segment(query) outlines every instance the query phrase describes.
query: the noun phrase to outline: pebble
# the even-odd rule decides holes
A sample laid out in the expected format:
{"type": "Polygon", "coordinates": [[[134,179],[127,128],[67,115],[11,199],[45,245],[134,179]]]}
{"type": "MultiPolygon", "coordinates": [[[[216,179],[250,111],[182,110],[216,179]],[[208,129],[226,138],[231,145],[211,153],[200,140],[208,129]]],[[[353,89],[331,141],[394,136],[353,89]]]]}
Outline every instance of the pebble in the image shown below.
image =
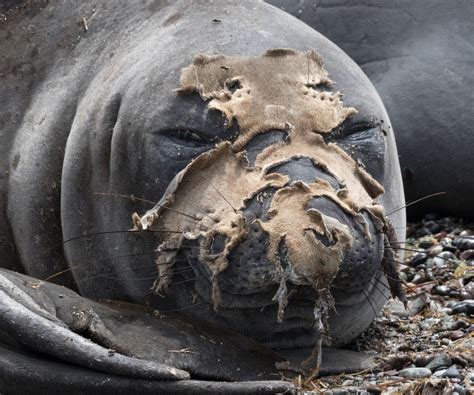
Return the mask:
{"type": "Polygon", "coordinates": [[[420,284],[424,282],[426,282],[426,275],[424,271],[425,270],[422,270],[416,274],[411,281],[412,283],[416,284],[420,284]]]}
{"type": "Polygon", "coordinates": [[[413,267],[415,267],[423,263],[428,259],[428,255],[426,253],[420,252],[416,252],[411,258],[409,262],[409,264],[413,267]]]}
{"type": "Polygon", "coordinates": [[[440,319],[434,318],[428,318],[426,319],[420,323],[420,327],[425,330],[429,330],[433,328],[433,326],[434,326],[439,323],[440,319]]]}
{"type": "Polygon", "coordinates": [[[457,393],[459,395],[465,395],[466,393],[466,389],[462,386],[458,384],[456,384],[453,389],[453,395],[457,393]]]}
{"type": "Polygon", "coordinates": [[[436,256],[437,255],[442,252],[443,252],[443,246],[439,245],[435,245],[429,248],[428,253],[429,256],[432,257],[436,256]]]}
{"type": "Polygon", "coordinates": [[[431,220],[424,223],[424,227],[428,229],[432,234],[436,234],[440,232],[442,229],[442,225],[437,222],[433,221],[435,220],[431,220]]]}
{"type": "Polygon", "coordinates": [[[442,366],[448,367],[452,364],[452,360],[451,359],[447,354],[437,354],[425,367],[431,371],[433,372],[435,371],[442,366]]]}
{"type": "Polygon", "coordinates": [[[435,355],[418,354],[415,358],[414,360],[414,364],[418,367],[424,367],[429,363],[435,358],[435,355]]]}
{"type": "Polygon", "coordinates": [[[451,288],[445,285],[438,285],[433,288],[433,291],[437,294],[443,296],[447,296],[450,294],[451,288]]]}
{"type": "Polygon", "coordinates": [[[430,377],[432,373],[430,369],[421,367],[415,367],[413,368],[407,368],[402,370],[398,373],[400,377],[407,378],[421,378],[430,377]]]}
{"type": "Polygon", "coordinates": [[[447,267],[449,263],[456,264],[456,257],[452,252],[446,251],[439,254],[433,258],[433,266],[436,268],[443,268],[447,267]]]}
{"type": "Polygon", "coordinates": [[[427,249],[434,245],[437,241],[435,238],[431,237],[423,237],[419,242],[418,244],[419,248],[427,249]]]}
{"type": "Polygon", "coordinates": [[[460,329],[467,328],[469,327],[469,323],[465,321],[461,320],[457,320],[450,325],[448,329],[451,330],[455,331],[460,329]]]}
{"type": "Polygon", "coordinates": [[[465,333],[463,331],[459,330],[456,330],[452,332],[451,333],[449,336],[450,339],[454,341],[455,341],[465,336],[465,333]]]}
{"type": "Polygon", "coordinates": [[[459,371],[456,366],[457,365],[453,365],[447,369],[442,376],[443,377],[453,378],[457,378],[461,376],[460,372],[459,371]]]}
{"type": "Polygon", "coordinates": [[[467,377],[466,377],[468,381],[471,381],[469,382],[474,383],[474,371],[470,371],[469,373],[468,371],[467,377]]]}
{"type": "Polygon", "coordinates": [[[474,301],[473,299],[469,299],[461,302],[456,302],[450,306],[448,303],[448,307],[452,309],[452,314],[460,314],[464,313],[465,314],[470,315],[474,314],[474,301]]]}
{"type": "Polygon", "coordinates": [[[449,251],[447,252],[455,253],[458,249],[457,247],[450,245],[443,245],[443,251],[449,251]]]}
{"type": "Polygon", "coordinates": [[[464,250],[460,255],[460,259],[464,260],[468,261],[466,260],[474,259],[474,249],[464,250]]]}
{"type": "Polygon", "coordinates": [[[463,251],[471,249],[474,249],[474,236],[464,236],[458,238],[453,241],[453,245],[455,245],[459,250],[463,251]]]}

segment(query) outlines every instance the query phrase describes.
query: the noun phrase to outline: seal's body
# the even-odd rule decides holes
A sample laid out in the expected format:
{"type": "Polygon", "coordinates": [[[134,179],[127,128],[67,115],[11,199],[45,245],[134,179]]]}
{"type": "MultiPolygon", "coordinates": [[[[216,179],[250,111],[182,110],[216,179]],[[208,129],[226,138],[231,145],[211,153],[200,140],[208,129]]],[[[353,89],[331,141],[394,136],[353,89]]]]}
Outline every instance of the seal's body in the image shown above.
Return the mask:
{"type": "MultiPolygon", "coordinates": [[[[280,370],[296,370],[311,375],[319,370],[321,342],[337,345],[348,342],[369,325],[390,293],[400,296],[390,243],[403,240],[404,222],[403,193],[394,138],[389,119],[375,90],[357,65],[327,39],[285,13],[263,3],[197,3],[185,9],[182,5],[111,3],[73,5],[66,2],[60,6],[38,4],[6,13],[4,53],[13,53],[2,68],[8,71],[1,98],[11,98],[4,106],[4,131],[1,135],[5,173],[2,183],[2,222],[7,239],[2,241],[3,267],[20,271],[39,279],[51,278],[92,299],[114,299],[151,306],[163,313],[178,310],[183,318],[226,330],[234,330],[273,349],[316,348],[303,362],[279,365],[280,370]],[[14,43],[30,41],[30,45],[13,55],[14,43]],[[135,225],[135,232],[121,233],[135,225]]],[[[107,331],[91,318],[86,326],[101,345],[115,344],[107,331]]],[[[167,363],[203,376],[197,360],[191,367],[169,359],[167,363]]],[[[12,306],[27,300],[4,285],[12,306]]],[[[90,305],[82,310],[110,317],[109,309],[90,305]]],[[[11,332],[22,326],[22,319],[5,316],[11,332]]],[[[185,373],[166,370],[165,374],[148,378],[185,378],[185,373]]],[[[176,325],[195,340],[198,333],[177,321],[176,325]]],[[[28,289],[22,290],[38,301],[44,310],[44,298],[28,289]]],[[[33,337],[27,344],[48,353],[33,337]]],[[[23,285],[6,273],[5,284],[23,285]]],[[[83,365],[92,356],[84,351],[85,358],[72,361],[83,365]]],[[[50,354],[69,360],[58,349],[50,354]]],[[[81,333],[76,324],[68,323],[69,329],[81,333]]],[[[99,363],[98,370],[111,371],[99,363]]],[[[47,288],[50,296],[59,291],[47,288]]]]}

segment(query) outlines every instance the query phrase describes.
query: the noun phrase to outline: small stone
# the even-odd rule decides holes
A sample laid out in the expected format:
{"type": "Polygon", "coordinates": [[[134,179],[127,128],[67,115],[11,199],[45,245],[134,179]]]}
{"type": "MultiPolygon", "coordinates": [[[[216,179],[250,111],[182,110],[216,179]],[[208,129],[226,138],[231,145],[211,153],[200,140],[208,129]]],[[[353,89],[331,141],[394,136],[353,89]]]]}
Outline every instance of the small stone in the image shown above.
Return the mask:
{"type": "Polygon", "coordinates": [[[408,277],[406,273],[404,272],[400,272],[399,275],[400,279],[404,281],[408,281],[408,277]]]}
{"type": "Polygon", "coordinates": [[[420,327],[425,330],[431,330],[433,327],[434,326],[440,322],[440,319],[434,318],[428,318],[426,319],[420,323],[420,327]]]}
{"type": "Polygon", "coordinates": [[[421,264],[415,267],[416,271],[425,270],[426,270],[427,266],[431,264],[432,267],[432,262],[430,259],[426,264],[424,263],[421,264]]]}
{"type": "Polygon", "coordinates": [[[464,395],[466,394],[466,390],[462,385],[456,384],[455,386],[454,384],[453,392],[454,390],[453,395],[456,393],[460,395],[464,395]]]}
{"type": "MultiPolygon", "coordinates": [[[[434,245],[437,241],[435,238],[431,237],[423,237],[419,242],[418,244],[419,248],[427,249],[434,245]]],[[[431,231],[430,233],[432,233],[431,231]]]]}
{"type": "Polygon", "coordinates": [[[452,252],[444,251],[446,252],[442,252],[433,258],[433,266],[436,268],[442,268],[447,267],[449,263],[457,265],[456,258],[456,257],[452,252]]]}
{"type": "Polygon", "coordinates": [[[461,237],[466,236],[471,236],[473,235],[473,231],[468,229],[466,230],[464,230],[459,233],[460,238],[461,237]]]}
{"type": "Polygon", "coordinates": [[[455,341],[465,336],[465,333],[463,331],[459,330],[456,330],[452,332],[451,333],[449,336],[450,339],[454,341],[455,341]]]}
{"type": "Polygon", "coordinates": [[[436,234],[440,232],[442,229],[442,225],[437,222],[431,220],[424,223],[425,228],[427,228],[432,234],[436,234]]]}
{"type": "Polygon", "coordinates": [[[442,338],[444,339],[441,339],[441,344],[447,346],[449,346],[452,342],[452,341],[446,338],[442,338]]]}
{"type": "Polygon", "coordinates": [[[407,368],[402,370],[398,373],[400,377],[407,378],[421,378],[430,377],[432,373],[430,369],[421,367],[416,367],[414,368],[407,368]]]}
{"type": "Polygon", "coordinates": [[[474,249],[470,249],[462,252],[459,257],[460,257],[460,259],[468,261],[466,260],[469,260],[474,259],[474,249]]]}
{"type": "Polygon", "coordinates": [[[461,302],[457,302],[455,303],[451,306],[447,305],[452,309],[452,314],[465,314],[470,315],[474,314],[474,301],[473,299],[469,299],[461,302]]]}
{"type": "Polygon", "coordinates": [[[443,252],[443,246],[442,246],[438,244],[431,247],[428,251],[428,255],[432,257],[436,256],[437,255],[442,252],[443,252]]]}
{"type": "Polygon", "coordinates": [[[423,227],[416,230],[415,235],[416,237],[420,237],[427,236],[432,234],[428,228],[423,227]]]}
{"type": "Polygon", "coordinates": [[[430,362],[434,359],[435,355],[426,355],[420,354],[416,356],[414,360],[414,364],[418,367],[424,367],[430,362]]]}
{"type": "Polygon", "coordinates": [[[467,328],[469,327],[469,323],[465,321],[461,320],[456,320],[458,321],[453,322],[447,329],[454,331],[461,329],[467,328]]]}
{"type": "Polygon", "coordinates": [[[445,368],[438,370],[435,372],[433,374],[434,377],[442,377],[443,375],[447,370],[446,366],[445,368]]]}
{"type": "Polygon", "coordinates": [[[413,267],[415,267],[427,261],[428,256],[426,253],[420,252],[418,252],[413,255],[408,263],[413,267]]]}
{"type": "Polygon", "coordinates": [[[459,371],[456,366],[457,365],[453,365],[447,369],[442,376],[443,377],[453,378],[457,378],[461,376],[460,372],[459,371]]]}
{"type": "Polygon", "coordinates": [[[463,237],[459,237],[453,241],[453,245],[455,245],[459,250],[463,251],[471,249],[474,249],[474,236],[461,236],[463,237]]]}
{"type": "Polygon", "coordinates": [[[426,275],[424,271],[425,270],[422,270],[416,274],[415,275],[412,280],[411,282],[415,284],[420,284],[426,282],[426,275]]]}
{"type": "Polygon", "coordinates": [[[443,296],[448,296],[451,290],[452,289],[445,285],[438,285],[433,288],[433,291],[437,294],[443,296]]]}
{"type": "Polygon", "coordinates": [[[433,360],[428,363],[425,367],[431,371],[436,371],[439,367],[444,366],[449,366],[453,363],[452,362],[451,358],[446,354],[437,354],[433,359],[433,360]]]}
{"type": "Polygon", "coordinates": [[[450,244],[443,244],[443,251],[454,253],[457,251],[458,251],[458,249],[457,247],[450,244]]]}

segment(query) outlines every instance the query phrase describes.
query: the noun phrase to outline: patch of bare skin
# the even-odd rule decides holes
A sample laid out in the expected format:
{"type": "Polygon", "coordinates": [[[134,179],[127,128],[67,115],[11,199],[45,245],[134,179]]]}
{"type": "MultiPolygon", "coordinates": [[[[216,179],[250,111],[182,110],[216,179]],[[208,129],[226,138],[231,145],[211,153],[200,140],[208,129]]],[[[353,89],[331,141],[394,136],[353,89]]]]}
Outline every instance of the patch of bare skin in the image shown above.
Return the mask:
{"type": "MultiPolygon", "coordinates": [[[[332,308],[332,298],[328,290],[337,273],[344,254],[352,243],[351,230],[337,220],[326,216],[307,204],[316,196],[325,196],[337,204],[348,214],[363,222],[361,211],[365,210],[384,223],[383,208],[373,200],[384,192],[382,186],[337,145],[324,143],[323,135],[330,132],[357,110],[343,106],[340,93],[328,93],[317,89],[331,83],[319,55],[312,51],[303,53],[287,49],[269,50],[259,57],[196,56],[192,64],[182,70],[179,94],[199,93],[203,100],[209,101],[208,106],[223,113],[228,125],[238,121],[240,132],[236,142],[220,142],[211,150],[200,155],[176,176],[157,205],[140,217],[134,216],[135,228],[157,230],[178,229],[182,234],[165,234],[161,237],[159,266],[160,276],[153,286],[157,292],[164,291],[170,283],[173,262],[183,240],[200,240],[200,263],[207,265],[212,275],[212,299],[216,310],[221,302],[217,276],[229,266],[228,257],[231,250],[247,236],[243,210],[248,201],[266,188],[276,188],[267,219],[258,223],[268,236],[267,257],[275,265],[278,275],[274,282],[280,285],[274,299],[279,304],[278,321],[282,319],[287,301],[286,281],[312,285],[320,294],[315,307],[315,331],[323,337],[328,308],[332,308]],[[286,175],[268,172],[274,165],[302,156],[308,158],[339,180],[341,187],[336,190],[326,181],[316,180],[310,183],[290,182],[286,175]],[[275,129],[288,131],[289,136],[285,141],[271,145],[258,154],[254,166],[250,168],[244,147],[257,135],[275,129]],[[210,254],[209,247],[216,235],[225,236],[226,244],[221,254],[210,254]],[[284,269],[281,264],[279,246],[283,239],[286,246],[289,266],[284,269]],[[176,212],[186,212],[198,220],[184,222],[176,212]],[[318,234],[332,241],[331,246],[325,246],[318,238],[318,234]],[[215,186],[225,192],[224,200],[215,186]]],[[[321,345],[319,341],[310,357],[295,369],[311,377],[318,374],[321,357],[321,345]]],[[[284,365],[279,368],[286,370],[292,367],[284,365]]]]}

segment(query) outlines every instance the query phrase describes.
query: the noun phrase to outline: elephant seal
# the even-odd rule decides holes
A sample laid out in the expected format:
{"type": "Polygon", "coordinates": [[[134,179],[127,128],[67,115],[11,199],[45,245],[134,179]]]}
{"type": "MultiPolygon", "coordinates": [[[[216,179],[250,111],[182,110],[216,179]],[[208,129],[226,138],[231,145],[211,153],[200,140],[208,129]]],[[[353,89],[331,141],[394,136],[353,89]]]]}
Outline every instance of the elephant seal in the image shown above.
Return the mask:
{"type": "MultiPolygon", "coordinates": [[[[43,378],[50,388],[98,389],[93,385],[106,376],[110,393],[124,383],[148,380],[138,388],[151,391],[162,387],[153,380],[179,380],[168,391],[207,391],[215,389],[207,380],[249,380],[279,378],[279,372],[297,372],[312,377],[320,370],[322,343],[332,346],[346,344],[370,324],[390,293],[402,297],[391,244],[404,239],[404,199],[395,141],[388,116],[373,86],[353,61],[330,41],[289,15],[263,3],[139,3],[103,1],[92,6],[86,3],[36,4],[7,11],[2,46],[10,56],[2,66],[7,83],[2,85],[5,114],[1,145],[9,157],[2,185],[2,222],[8,239],[0,245],[8,260],[2,266],[28,275],[2,270],[0,309],[6,342],[2,359],[7,384],[16,386],[41,380],[31,373],[43,354],[57,358],[47,366],[61,367],[58,361],[65,361],[60,374],[43,378]],[[226,335],[235,356],[215,351],[221,344],[216,330],[226,335]],[[246,357],[262,364],[241,372],[246,357]],[[104,299],[134,304],[110,306],[104,299]],[[30,43],[16,53],[16,42],[30,43]],[[45,279],[56,281],[72,290],[47,283],[45,279]],[[76,381],[70,385],[73,376],[94,379],[76,381]],[[137,310],[136,305],[148,305],[152,310],[137,310]],[[294,349],[307,352],[293,359],[294,349]],[[31,356],[24,345],[38,352],[31,356]],[[212,364],[223,365],[210,371],[212,364]]],[[[281,383],[258,382],[236,389],[275,391],[281,383]]]]}
{"type": "Polygon", "coordinates": [[[472,159],[474,113],[472,109],[474,76],[471,70],[474,58],[474,49],[466,37],[473,37],[474,8],[469,0],[457,0],[449,4],[440,0],[399,1],[395,4],[388,0],[345,0],[314,2],[310,0],[295,2],[284,0],[269,0],[271,4],[281,7],[330,39],[356,61],[374,84],[386,107],[395,132],[407,201],[413,201],[437,192],[446,194],[427,199],[408,208],[408,216],[419,216],[431,212],[473,219],[474,170],[472,159]]]}

